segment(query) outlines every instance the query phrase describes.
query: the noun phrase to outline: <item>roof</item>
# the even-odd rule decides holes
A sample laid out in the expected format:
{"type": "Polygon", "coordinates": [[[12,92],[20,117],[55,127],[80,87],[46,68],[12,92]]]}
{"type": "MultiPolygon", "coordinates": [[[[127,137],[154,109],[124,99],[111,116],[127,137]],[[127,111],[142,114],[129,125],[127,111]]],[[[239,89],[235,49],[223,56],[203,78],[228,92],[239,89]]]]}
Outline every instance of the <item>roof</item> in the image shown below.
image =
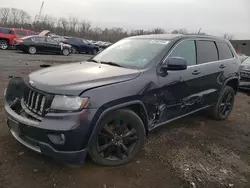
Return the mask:
{"type": "Polygon", "coordinates": [[[208,35],[190,35],[186,34],[188,35],[178,34],[151,34],[147,35],[141,35],[129,37],[130,38],[137,38],[150,39],[167,40],[171,40],[175,38],[180,38],[178,39],[185,38],[203,38],[223,41],[227,41],[228,40],[219,37],[208,35]]]}
{"type": "Polygon", "coordinates": [[[140,35],[129,37],[130,38],[137,38],[152,39],[159,39],[166,40],[170,40],[174,38],[180,36],[184,36],[181,34],[150,34],[148,35],[140,35]]]}

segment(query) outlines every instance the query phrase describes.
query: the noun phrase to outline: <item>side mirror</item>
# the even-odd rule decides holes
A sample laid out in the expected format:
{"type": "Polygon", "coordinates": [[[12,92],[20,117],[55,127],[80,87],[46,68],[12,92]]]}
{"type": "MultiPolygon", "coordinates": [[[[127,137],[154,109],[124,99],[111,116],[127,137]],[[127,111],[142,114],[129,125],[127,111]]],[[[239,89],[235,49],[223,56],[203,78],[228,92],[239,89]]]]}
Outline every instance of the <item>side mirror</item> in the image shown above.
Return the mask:
{"type": "Polygon", "coordinates": [[[187,62],[184,58],[178,57],[171,57],[169,58],[162,64],[161,69],[165,71],[169,70],[176,71],[183,70],[187,69],[187,62]]]}

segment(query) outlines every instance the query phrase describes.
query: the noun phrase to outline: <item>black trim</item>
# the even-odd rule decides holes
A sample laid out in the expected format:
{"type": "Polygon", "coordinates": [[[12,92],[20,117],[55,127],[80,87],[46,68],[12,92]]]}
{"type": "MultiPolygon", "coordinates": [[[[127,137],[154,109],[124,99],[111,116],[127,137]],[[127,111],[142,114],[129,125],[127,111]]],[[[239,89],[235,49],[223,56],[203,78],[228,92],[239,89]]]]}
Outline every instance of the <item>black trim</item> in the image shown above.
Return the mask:
{"type": "MultiPolygon", "coordinates": [[[[118,109],[124,107],[130,106],[131,105],[138,104],[142,106],[146,115],[146,118],[147,122],[145,126],[147,132],[149,130],[148,119],[149,121],[148,116],[148,114],[144,104],[140,100],[136,100],[134,101],[127,102],[120,104],[116,105],[108,108],[103,111],[96,122],[95,122],[93,131],[92,132],[90,138],[88,142],[88,145],[92,142],[93,138],[93,136],[98,127],[98,125],[104,116],[109,112],[113,110],[118,109]]],[[[88,146],[87,147],[88,149],[88,146]]]]}

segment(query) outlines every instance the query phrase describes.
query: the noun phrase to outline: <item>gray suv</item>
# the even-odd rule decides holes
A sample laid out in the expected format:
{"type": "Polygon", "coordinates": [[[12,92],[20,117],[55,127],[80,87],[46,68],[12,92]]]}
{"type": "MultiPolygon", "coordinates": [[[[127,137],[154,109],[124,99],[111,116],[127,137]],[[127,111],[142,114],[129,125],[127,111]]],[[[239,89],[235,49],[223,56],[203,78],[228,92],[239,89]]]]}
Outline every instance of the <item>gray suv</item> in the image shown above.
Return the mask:
{"type": "Polygon", "coordinates": [[[239,68],[240,62],[231,44],[227,40],[211,36],[187,35],[167,35],[147,35],[130,37],[117,42],[86,62],[73,63],[41,69],[32,73],[24,78],[13,78],[6,89],[5,94],[5,108],[8,118],[7,124],[13,137],[27,147],[37,152],[50,156],[59,161],[66,163],[83,164],[87,153],[96,164],[112,166],[124,164],[133,160],[143,146],[147,133],[152,130],[167,123],[202,110],[207,110],[214,119],[223,120],[228,117],[233,107],[235,95],[238,89],[239,81],[239,68]]]}

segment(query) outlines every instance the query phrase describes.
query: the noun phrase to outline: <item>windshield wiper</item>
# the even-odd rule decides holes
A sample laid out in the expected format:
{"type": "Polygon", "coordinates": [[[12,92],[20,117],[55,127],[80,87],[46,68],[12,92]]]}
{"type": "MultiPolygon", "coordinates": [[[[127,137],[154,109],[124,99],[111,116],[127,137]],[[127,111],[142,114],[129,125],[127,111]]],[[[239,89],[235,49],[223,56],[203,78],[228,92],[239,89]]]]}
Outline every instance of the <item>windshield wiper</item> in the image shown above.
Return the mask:
{"type": "Polygon", "coordinates": [[[101,64],[106,64],[119,67],[123,67],[122,66],[114,62],[107,62],[101,61],[101,64]]]}

